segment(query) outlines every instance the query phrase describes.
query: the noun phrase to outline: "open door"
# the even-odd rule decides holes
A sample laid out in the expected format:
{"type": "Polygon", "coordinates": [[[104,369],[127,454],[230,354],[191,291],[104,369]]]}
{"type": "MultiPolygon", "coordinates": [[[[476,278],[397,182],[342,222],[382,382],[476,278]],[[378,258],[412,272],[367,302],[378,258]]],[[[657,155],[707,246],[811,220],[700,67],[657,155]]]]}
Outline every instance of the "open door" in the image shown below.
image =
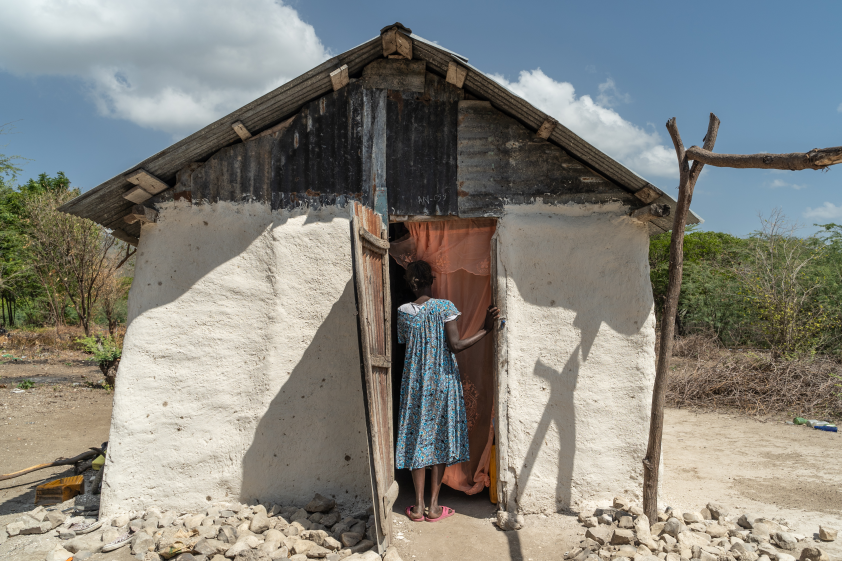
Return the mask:
{"type": "Polygon", "coordinates": [[[370,465],[377,544],[380,554],[390,545],[392,535],[391,510],[399,492],[394,477],[394,451],[392,437],[391,349],[391,307],[389,287],[388,236],[380,216],[372,210],[358,203],[351,203],[351,226],[352,260],[357,311],[359,344],[365,408],[368,429],[370,465]]]}

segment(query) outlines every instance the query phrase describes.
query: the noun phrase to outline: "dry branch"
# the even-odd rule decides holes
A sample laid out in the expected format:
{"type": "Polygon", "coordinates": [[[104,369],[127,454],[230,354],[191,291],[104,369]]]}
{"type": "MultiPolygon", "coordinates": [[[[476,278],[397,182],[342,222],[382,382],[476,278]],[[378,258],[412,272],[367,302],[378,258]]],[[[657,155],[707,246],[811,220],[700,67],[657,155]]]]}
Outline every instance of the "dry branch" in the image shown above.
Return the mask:
{"type": "Polygon", "coordinates": [[[814,149],[806,153],[772,154],[755,154],[745,155],[712,153],[707,149],[693,146],[686,150],[686,156],[689,160],[718,167],[767,169],[796,170],[812,169],[819,170],[835,164],[842,163],[842,147],[836,147],[821,149],[814,149]]]}

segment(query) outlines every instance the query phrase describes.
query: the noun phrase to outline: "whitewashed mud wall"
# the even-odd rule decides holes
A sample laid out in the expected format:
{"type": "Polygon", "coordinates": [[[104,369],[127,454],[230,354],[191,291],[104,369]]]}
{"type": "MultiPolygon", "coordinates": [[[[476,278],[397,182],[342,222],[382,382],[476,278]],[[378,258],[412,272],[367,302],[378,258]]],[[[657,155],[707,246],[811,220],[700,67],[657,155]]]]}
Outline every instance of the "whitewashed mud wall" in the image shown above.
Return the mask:
{"type": "Polygon", "coordinates": [[[334,496],[342,505],[371,504],[366,433],[359,363],[347,209],[328,208],[306,214],[271,213],[266,206],[223,203],[194,207],[172,202],[160,211],[160,223],[144,226],[138,252],[136,274],[129,298],[129,323],[116,388],[102,505],[104,516],[153,504],[164,509],[198,509],[214,501],[262,499],[287,504],[304,504],[317,492],[334,496]]]}
{"type": "Polygon", "coordinates": [[[648,255],[649,240],[646,226],[625,216],[624,208],[620,204],[553,206],[538,205],[510,206],[498,226],[498,277],[504,285],[507,324],[504,331],[509,365],[501,375],[505,386],[500,394],[505,416],[501,423],[505,443],[501,469],[510,512],[554,512],[563,507],[587,507],[599,503],[608,504],[617,493],[639,499],[642,489],[642,462],[647,444],[651,393],[654,380],[654,308],[649,278],[648,255]]]}

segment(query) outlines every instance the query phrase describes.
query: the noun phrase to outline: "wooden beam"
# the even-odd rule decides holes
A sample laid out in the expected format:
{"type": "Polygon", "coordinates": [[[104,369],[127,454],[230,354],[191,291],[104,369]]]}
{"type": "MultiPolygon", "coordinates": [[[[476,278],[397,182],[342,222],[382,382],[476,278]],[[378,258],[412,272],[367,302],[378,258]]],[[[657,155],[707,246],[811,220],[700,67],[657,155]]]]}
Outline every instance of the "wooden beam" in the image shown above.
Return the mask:
{"type": "Polygon", "coordinates": [[[537,131],[536,136],[545,140],[547,140],[555,129],[559,121],[551,117],[547,117],[546,119],[537,131]]]}
{"type": "Polygon", "coordinates": [[[284,131],[291,125],[294,120],[296,116],[294,116],[264,131],[253,137],[253,139],[259,138],[284,131]]]}
{"type": "Polygon", "coordinates": [[[252,135],[243,124],[241,121],[237,121],[231,125],[232,127],[237,134],[244,142],[252,138],[252,135]]]}
{"type": "Polygon", "coordinates": [[[692,146],[685,151],[688,160],[718,167],[764,169],[797,170],[811,169],[818,170],[825,169],[829,166],[842,163],[842,147],[836,147],[821,149],[814,149],[806,153],[772,154],[765,153],[744,155],[736,154],[718,154],[697,146],[692,146]]]}
{"type": "Polygon", "coordinates": [[[169,185],[164,182],[150,173],[143,169],[140,169],[123,177],[129,182],[142,188],[150,194],[155,195],[169,188],[169,185]]]}
{"type": "Polygon", "coordinates": [[[130,235],[120,229],[114,228],[111,232],[112,236],[133,246],[137,247],[140,239],[130,235]]]}
{"type": "Polygon", "coordinates": [[[349,83],[348,66],[344,65],[330,73],[331,83],[332,81],[333,90],[336,91],[346,86],[349,83]]]}
{"type": "Polygon", "coordinates": [[[452,61],[449,61],[446,77],[447,82],[459,88],[462,88],[468,73],[468,69],[452,61]]]}
{"type": "Polygon", "coordinates": [[[661,193],[656,189],[650,185],[643,188],[639,190],[634,193],[635,196],[642,201],[647,204],[651,203],[656,200],[661,196],[661,193]]]}
{"type": "Polygon", "coordinates": [[[381,33],[383,52],[383,57],[412,59],[412,39],[401,31],[397,25],[389,28],[381,33]]]}
{"type": "Polygon", "coordinates": [[[669,216],[672,208],[666,204],[652,204],[635,210],[631,213],[631,217],[642,221],[647,222],[653,219],[669,216]]]}
{"type": "Polygon", "coordinates": [[[128,200],[132,202],[137,204],[142,203],[151,198],[153,196],[145,190],[139,186],[135,186],[125,193],[124,193],[123,197],[128,200]]]}
{"type": "Polygon", "coordinates": [[[361,83],[367,88],[372,88],[405,91],[413,91],[421,93],[425,92],[426,74],[426,62],[422,60],[404,60],[378,59],[363,68],[361,83]]]}
{"type": "Polygon", "coordinates": [[[124,221],[130,224],[137,222],[144,223],[156,223],[158,214],[155,210],[139,204],[133,206],[129,214],[124,217],[124,221]]]}

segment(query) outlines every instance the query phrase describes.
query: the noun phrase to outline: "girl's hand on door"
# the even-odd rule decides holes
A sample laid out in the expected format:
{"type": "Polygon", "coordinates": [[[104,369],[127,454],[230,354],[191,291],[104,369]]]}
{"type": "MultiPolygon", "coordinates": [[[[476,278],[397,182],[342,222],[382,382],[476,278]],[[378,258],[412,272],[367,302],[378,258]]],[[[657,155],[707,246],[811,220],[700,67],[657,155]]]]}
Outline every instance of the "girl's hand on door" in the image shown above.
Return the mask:
{"type": "Polygon", "coordinates": [[[494,330],[497,321],[500,317],[500,312],[498,308],[493,306],[489,306],[486,316],[484,326],[485,331],[490,332],[494,330]]]}

